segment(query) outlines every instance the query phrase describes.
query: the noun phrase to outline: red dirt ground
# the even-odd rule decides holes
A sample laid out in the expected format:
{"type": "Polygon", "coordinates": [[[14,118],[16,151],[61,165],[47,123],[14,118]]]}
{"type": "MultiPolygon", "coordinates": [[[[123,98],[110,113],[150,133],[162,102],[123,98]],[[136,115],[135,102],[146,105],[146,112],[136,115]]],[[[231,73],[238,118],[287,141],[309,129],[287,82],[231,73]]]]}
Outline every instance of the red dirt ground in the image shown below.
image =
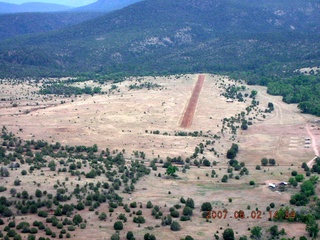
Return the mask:
{"type": "Polygon", "coordinates": [[[205,75],[199,75],[197,82],[194,88],[190,99],[187,107],[184,113],[184,115],[180,125],[180,127],[185,128],[187,128],[191,126],[196,108],[199,96],[204,83],[205,75]]]}

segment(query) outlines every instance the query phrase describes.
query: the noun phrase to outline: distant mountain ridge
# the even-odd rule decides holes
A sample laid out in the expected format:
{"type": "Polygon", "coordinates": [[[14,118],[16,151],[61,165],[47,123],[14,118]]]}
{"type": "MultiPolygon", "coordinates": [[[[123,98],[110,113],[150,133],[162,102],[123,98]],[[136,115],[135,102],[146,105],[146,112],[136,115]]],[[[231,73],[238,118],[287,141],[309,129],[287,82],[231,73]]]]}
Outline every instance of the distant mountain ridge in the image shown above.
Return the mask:
{"type": "Polygon", "coordinates": [[[0,15],[0,41],[9,38],[16,36],[30,34],[42,33],[55,30],[61,29],[70,26],[75,25],[93,18],[100,16],[103,13],[96,13],[92,12],[90,13],[68,12],[52,12],[48,13],[26,13],[4,14],[0,15]]]}
{"type": "Polygon", "coordinates": [[[279,74],[294,68],[311,65],[315,66],[320,65],[320,5],[314,0],[292,0],[293,7],[288,5],[288,1],[280,0],[258,0],[252,1],[246,0],[145,0],[108,14],[56,32],[2,41],[0,45],[0,73],[4,76],[65,75],[88,72],[105,73],[111,73],[122,72],[130,74],[152,74],[194,72],[216,72],[258,70],[267,65],[277,66],[279,74]]]}
{"type": "Polygon", "coordinates": [[[75,8],[74,11],[78,11],[85,12],[89,11],[92,12],[109,12],[123,8],[134,3],[142,1],[143,0],[98,0],[98,1],[88,5],[81,7],[75,8]]]}
{"type": "Polygon", "coordinates": [[[0,2],[0,14],[9,13],[31,12],[53,12],[70,10],[71,8],[72,7],[57,4],[53,4],[37,2],[32,2],[21,4],[12,4],[8,3],[0,2]]]}

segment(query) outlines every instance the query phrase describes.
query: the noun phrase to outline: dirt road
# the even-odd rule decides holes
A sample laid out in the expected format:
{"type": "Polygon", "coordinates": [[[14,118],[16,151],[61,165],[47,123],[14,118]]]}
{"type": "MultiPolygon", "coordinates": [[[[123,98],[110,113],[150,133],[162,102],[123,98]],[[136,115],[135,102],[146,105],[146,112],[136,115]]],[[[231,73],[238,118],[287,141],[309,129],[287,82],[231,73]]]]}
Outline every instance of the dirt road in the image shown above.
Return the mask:
{"type": "Polygon", "coordinates": [[[316,156],[307,163],[308,167],[311,168],[312,168],[314,161],[317,157],[318,155],[319,157],[319,153],[316,142],[316,138],[315,137],[310,130],[310,127],[307,123],[306,125],[306,129],[309,135],[311,140],[311,144],[313,149],[316,156]]]}
{"type": "Polygon", "coordinates": [[[199,75],[197,82],[194,88],[190,99],[187,107],[184,113],[184,115],[180,125],[180,127],[185,128],[191,127],[194,116],[198,100],[205,79],[205,75],[199,75]]]}

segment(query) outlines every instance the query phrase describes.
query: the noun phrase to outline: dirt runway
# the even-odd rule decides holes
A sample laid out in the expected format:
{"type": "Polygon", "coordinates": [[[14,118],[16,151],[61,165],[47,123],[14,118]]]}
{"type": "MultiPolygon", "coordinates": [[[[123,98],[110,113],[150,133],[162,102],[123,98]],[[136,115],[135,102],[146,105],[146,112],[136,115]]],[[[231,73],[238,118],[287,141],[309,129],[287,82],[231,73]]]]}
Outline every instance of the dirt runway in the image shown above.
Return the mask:
{"type": "Polygon", "coordinates": [[[191,127],[194,116],[197,104],[203,84],[205,79],[205,75],[199,75],[197,82],[194,88],[190,99],[187,107],[184,113],[184,115],[181,122],[180,127],[185,128],[191,127]]]}

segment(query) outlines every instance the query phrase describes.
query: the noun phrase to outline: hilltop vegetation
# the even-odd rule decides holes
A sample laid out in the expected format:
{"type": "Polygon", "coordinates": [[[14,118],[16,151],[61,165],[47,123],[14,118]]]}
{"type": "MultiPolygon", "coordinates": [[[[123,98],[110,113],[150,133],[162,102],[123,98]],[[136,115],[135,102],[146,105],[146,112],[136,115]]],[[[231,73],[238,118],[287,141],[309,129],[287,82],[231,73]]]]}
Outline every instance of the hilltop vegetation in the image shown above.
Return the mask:
{"type": "Polygon", "coordinates": [[[238,71],[259,69],[267,64],[274,63],[279,69],[291,72],[293,63],[302,66],[319,64],[318,52],[314,49],[319,49],[319,6],[311,1],[308,5],[304,2],[297,1],[298,10],[289,8],[281,4],[277,12],[274,7],[267,7],[262,4],[252,6],[246,2],[234,1],[190,1],[146,0],[127,7],[123,9],[57,32],[25,38],[18,38],[11,41],[2,42],[0,52],[1,72],[2,76],[11,76],[67,75],[79,72],[96,72],[105,73],[122,71],[131,74],[169,73],[238,71]]]}

